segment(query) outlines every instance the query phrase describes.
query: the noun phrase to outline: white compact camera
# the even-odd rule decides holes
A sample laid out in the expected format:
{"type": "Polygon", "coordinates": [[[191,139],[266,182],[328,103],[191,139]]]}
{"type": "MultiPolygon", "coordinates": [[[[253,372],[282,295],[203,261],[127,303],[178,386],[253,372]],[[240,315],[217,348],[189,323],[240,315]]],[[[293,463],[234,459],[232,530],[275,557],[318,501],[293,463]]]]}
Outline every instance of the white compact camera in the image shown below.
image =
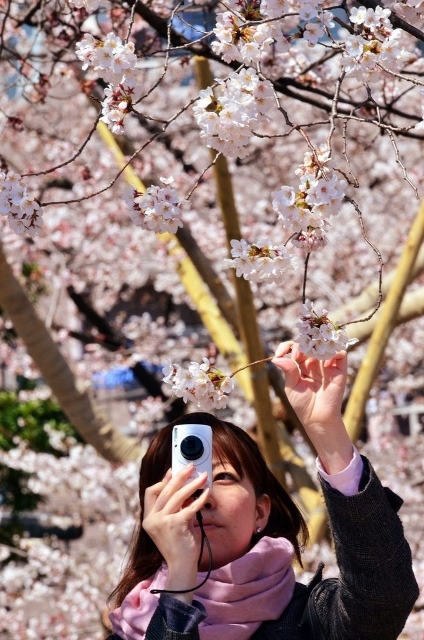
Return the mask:
{"type": "Polygon", "coordinates": [[[194,466],[193,472],[186,483],[199,476],[202,472],[207,471],[208,475],[207,485],[212,489],[212,430],[209,425],[201,424],[184,424],[174,426],[172,437],[172,473],[173,475],[181,469],[186,467],[188,463],[192,462],[194,466]]]}

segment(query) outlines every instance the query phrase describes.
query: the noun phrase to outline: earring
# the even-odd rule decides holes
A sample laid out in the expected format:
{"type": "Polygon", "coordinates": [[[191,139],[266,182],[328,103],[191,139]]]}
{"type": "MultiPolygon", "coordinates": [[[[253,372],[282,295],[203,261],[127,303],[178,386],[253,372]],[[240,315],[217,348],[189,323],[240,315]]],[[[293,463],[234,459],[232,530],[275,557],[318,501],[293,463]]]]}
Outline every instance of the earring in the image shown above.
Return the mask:
{"type": "Polygon", "coordinates": [[[256,529],[256,534],[259,534],[261,531],[261,527],[258,526],[256,529]]]}

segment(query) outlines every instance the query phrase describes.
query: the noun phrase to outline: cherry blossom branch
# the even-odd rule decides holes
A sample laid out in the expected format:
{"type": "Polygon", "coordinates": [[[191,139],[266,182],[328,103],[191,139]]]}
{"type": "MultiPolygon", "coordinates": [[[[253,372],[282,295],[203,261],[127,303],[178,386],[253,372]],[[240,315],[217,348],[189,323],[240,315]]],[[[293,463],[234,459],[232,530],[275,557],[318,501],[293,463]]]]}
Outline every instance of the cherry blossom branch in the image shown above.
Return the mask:
{"type": "Polygon", "coordinates": [[[306,299],[306,294],[307,274],[309,261],[311,253],[308,253],[305,258],[304,265],[303,285],[302,286],[302,302],[305,303],[306,299]]]}
{"type": "Polygon", "coordinates": [[[424,81],[421,81],[411,76],[406,76],[400,73],[395,72],[392,70],[386,67],[380,63],[377,63],[377,66],[383,71],[389,75],[398,79],[406,81],[411,84],[415,85],[416,86],[424,86],[424,81]]]}
{"type": "Polygon", "coordinates": [[[350,324],[361,323],[365,322],[372,318],[377,312],[381,305],[383,296],[382,291],[382,279],[383,267],[384,265],[380,251],[371,241],[367,236],[362,213],[357,203],[352,198],[345,196],[346,201],[350,202],[356,211],[360,223],[362,235],[367,244],[370,246],[377,256],[379,264],[378,275],[378,297],[376,305],[374,309],[367,317],[347,322],[339,326],[344,327],[350,324]]]}
{"type": "MultiPolygon", "coordinates": [[[[394,12],[392,12],[391,21],[394,27],[398,27],[416,38],[416,39],[424,42],[424,33],[420,30],[401,18],[394,12]]],[[[384,6],[384,4],[379,2],[375,0],[361,0],[361,4],[368,8],[374,9],[378,7],[384,6]]]]}
{"type": "Polygon", "coordinates": [[[217,153],[213,159],[203,170],[200,174],[193,186],[187,194],[185,199],[188,201],[191,197],[193,193],[197,188],[199,185],[203,180],[204,175],[214,166],[215,166],[221,154],[217,153]]]}
{"type": "Polygon", "coordinates": [[[411,181],[408,176],[407,171],[405,166],[401,160],[399,150],[393,135],[393,132],[389,131],[388,130],[388,134],[395,152],[395,158],[396,162],[400,167],[405,181],[410,185],[413,190],[416,198],[419,202],[420,198],[419,193],[417,188],[411,181]]]}
{"type": "MultiPolygon", "coordinates": [[[[163,69],[163,71],[158,79],[149,90],[149,91],[133,103],[138,104],[148,96],[160,85],[164,78],[168,70],[171,46],[170,47],[171,37],[171,27],[173,18],[177,9],[181,3],[174,8],[171,14],[171,18],[167,30],[167,39],[168,45],[165,51],[165,59],[163,69]]],[[[132,13],[136,10],[137,3],[135,3],[132,9],[132,13]]],[[[131,110],[136,113],[134,109],[131,110]]]]}
{"type": "Polygon", "coordinates": [[[1,24],[0,37],[0,58],[1,60],[2,56],[4,48],[4,35],[6,28],[6,21],[10,14],[11,6],[12,2],[9,0],[7,4],[7,9],[6,7],[4,18],[1,24]]]}
{"type": "Polygon", "coordinates": [[[1,542],[0,541],[0,546],[6,548],[9,552],[24,558],[28,558],[28,553],[25,552],[19,549],[20,548],[13,547],[5,543],[1,542]]]}
{"type": "Polygon", "coordinates": [[[350,159],[347,152],[347,130],[348,120],[343,118],[342,123],[342,129],[343,151],[343,155],[347,164],[350,176],[351,176],[351,181],[353,181],[353,186],[358,189],[359,186],[359,182],[356,176],[354,175],[351,164],[350,159]]]}
{"type": "Polygon", "coordinates": [[[130,14],[128,26],[126,35],[124,38],[124,44],[128,44],[132,31],[133,26],[134,24],[135,14],[136,4],[138,3],[134,3],[132,7],[130,9],[130,14]]]}

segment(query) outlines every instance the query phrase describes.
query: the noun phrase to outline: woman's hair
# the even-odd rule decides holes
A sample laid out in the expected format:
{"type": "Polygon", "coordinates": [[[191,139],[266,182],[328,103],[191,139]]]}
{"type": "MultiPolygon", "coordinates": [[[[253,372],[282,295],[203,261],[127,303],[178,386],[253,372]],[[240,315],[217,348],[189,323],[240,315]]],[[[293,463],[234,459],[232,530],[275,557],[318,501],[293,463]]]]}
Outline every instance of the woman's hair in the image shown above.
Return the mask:
{"type": "Polygon", "coordinates": [[[244,430],[229,422],[223,421],[208,413],[196,412],[182,416],[159,431],[152,440],[142,460],[139,483],[140,517],[131,541],[128,561],[122,578],[110,597],[118,607],[125,597],[139,582],[152,576],[162,564],[162,557],[152,540],[142,527],[144,495],[147,488],[161,480],[172,463],[171,447],[173,426],[181,424],[206,424],[211,426],[213,431],[213,456],[221,462],[229,462],[241,478],[247,477],[253,485],[257,496],[267,494],[272,502],[267,526],[252,538],[252,546],[263,536],[278,537],[285,537],[293,544],[297,559],[301,564],[301,550],[307,542],[308,535],[306,523],[299,509],[280,483],[269,469],[256,443],[244,430]]]}

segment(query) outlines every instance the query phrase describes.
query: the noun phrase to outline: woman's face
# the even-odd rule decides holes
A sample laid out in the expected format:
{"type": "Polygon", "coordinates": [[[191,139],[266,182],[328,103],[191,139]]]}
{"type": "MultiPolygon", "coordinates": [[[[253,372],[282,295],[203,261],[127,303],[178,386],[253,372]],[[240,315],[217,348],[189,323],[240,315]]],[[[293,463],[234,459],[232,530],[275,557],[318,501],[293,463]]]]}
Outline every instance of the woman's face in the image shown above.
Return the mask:
{"type": "MultiPolygon", "coordinates": [[[[210,543],[212,552],[213,568],[218,568],[244,555],[250,549],[252,537],[256,532],[258,526],[263,530],[267,523],[270,511],[270,498],[265,494],[257,498],[251,482],[245,475],[242,480],[229,462],[222,462],[215,460],[213,466],[213,484],[209,500],[202,512],[204,529],[210,543]]],[[[207,571],[209,563],[209,555],[206,546],[200,565],[200,571],[207,571]]],[[[200,540],[200,531],[196,520],[195,526],[200,540]]]]}

